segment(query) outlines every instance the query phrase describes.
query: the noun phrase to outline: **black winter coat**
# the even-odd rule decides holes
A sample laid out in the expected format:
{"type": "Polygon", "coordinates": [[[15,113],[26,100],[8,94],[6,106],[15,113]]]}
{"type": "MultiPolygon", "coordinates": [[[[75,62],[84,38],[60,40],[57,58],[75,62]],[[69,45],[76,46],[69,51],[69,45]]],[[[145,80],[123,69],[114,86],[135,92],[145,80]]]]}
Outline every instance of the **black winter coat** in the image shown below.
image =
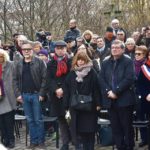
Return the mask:
{"type": "Polygon", "coordinates": [[[120,59],[116,60],[116,62],[114,61],[112,57],[107,57],[102,63],[102,67],[99,76],[100,85],[103,98],[102,99],[102,103],[103,107],[108,108],[112,107],[112,103],[119,107],[123,107],[131,105],[134,105],[136,101],[135,100],[134,83],[136,78],[135,77],[134,67],[133,62],[128,56],[124,55],[122,55],[120,59]],[[118,98],[115,100],[111,100],[111,99],[107,97],[107,92],[109,91],[111,90],[116,94],[118,98]],[[112,81],[113,69],[114,71],[115,82],[115,86],[113,89],[112,85],[112,81]]]}
{"type": "MultiPolygon", "coordinates": [[[[61,116],[65,116],[65,115],[64,98],[62,98],[58,99],[56,96],[55,92],[58,88],[62,88],[64,92],[64,82],[66,77],[68,73],[65,73],[67,74],[60,76],[62,77],[58,77],[56,76],[57,66],[57,61],[56,61],[53,59],[48,63],[47,68],[47,77],[46,88],[48,92],[48,94],[50,98],[51,103],[50,108],[50,115],[53,116],[57,116],[57,117],[61,116]]],[[[71,61],[72,60],[68,60],[67,64],[68,68],[68,72],[69,72],[71,61]]]]}
{"type": "Polygon", "coordinates": [[[81,36],[80,31],[79,29],[76,28],[72,29],[67,30],[66,34],[65,32],[64,41],[65,41],[69,38],[74,39],[72,40],[76,40],[76,38],[81,36]]]}
{"type": "Polygon", "coordinates": [[[69,108],[71,115],[71,122],[70,126],[72,135],[73,141],[75,141],[76,133],[80,132],[84,132],[88,133],[91,132],[95,132],[97,125],[97,115],[96,106],[100,106],[100,99],[101,101],[100,93],[98,89],[98,80],[96,72],[95,73],[94,69],[90,69],[92,70],[88,73],[88,75],[83,78],[83,82],[82,83],[78,83],[76,80],[77,75],[76,75],[74,71],[71,71],[66,79],[65,86],[66,84],[66,92],[64,93],[68,94],[65,96],[65,105],[69,108]],[[75,110],[70,107],[71,101],[71,99],[73,95],[76,90],[80,93],[78,94],[89,95],[90,93],[92,94],[93,102],[93,110],[90,112],[85,111],[81,111],[75,110]]]}

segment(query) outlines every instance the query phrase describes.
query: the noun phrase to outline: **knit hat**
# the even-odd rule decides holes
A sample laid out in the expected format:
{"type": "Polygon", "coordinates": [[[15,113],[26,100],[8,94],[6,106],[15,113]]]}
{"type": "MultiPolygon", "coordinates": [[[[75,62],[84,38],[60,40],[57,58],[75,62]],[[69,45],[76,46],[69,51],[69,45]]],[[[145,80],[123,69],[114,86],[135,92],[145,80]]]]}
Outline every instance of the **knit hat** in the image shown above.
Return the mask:
{"type": "Polygon", "coordinates": [[[38,55],[41,54],[46,55],[44,56],[48,57],[48,53],[47,50],[42,48],[38,53],[38,55]]]}
{"type": "Polygon", "coordinates": [[[111,27],[107,27],[106,30],[106,32],[113,32],[113,28],[111,27]]]}
{"type": "Polygon", "coordinates": [[[46,36],[51,36],[51,33],[47,31],[45,32],[46,36]]]}

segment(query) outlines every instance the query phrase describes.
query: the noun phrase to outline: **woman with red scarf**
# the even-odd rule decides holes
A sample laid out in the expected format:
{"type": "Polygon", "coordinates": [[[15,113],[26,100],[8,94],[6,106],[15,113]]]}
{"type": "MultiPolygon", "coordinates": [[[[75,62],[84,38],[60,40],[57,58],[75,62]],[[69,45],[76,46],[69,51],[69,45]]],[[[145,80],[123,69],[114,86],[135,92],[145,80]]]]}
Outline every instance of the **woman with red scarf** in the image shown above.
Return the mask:
{"type": "Polygon", "coordinates": [[[71,64],[66,54],[67,50],[67,46],[65,42],[63,41],[57,41],[55,44],[55,52],[54,56],[48,64],[47,67],[47,87],[49,96],[51,101],[50,110],[50,115],[53,116],[58,117],[60,130],[61,134],[62,140],[63,145],[60,150],[69,150],[69,146],[68,145],[70,140],[70,136],[69,129],[67,122],[65,118],[66,112],[66,110],[64,106],[64,82],[66,77],[69,72],[71,64]]]}
{"type": "MultiPolygon", "coordinates": [[[[149,118],[150,112],[150,50],[147,55],[147,58],[145,64],[142,65],[140,73],[139,72],[138,83],[139,90],[141,97],[141,118],[142,120],[149,119],[148,116],[149,118]]],[[[142,143],[143,142],[142,146],[146,145],[148,141],[147,140],[147,130],[145,129],[143,129],[143,136],[142,141],[143,139],[142,143]]]]}

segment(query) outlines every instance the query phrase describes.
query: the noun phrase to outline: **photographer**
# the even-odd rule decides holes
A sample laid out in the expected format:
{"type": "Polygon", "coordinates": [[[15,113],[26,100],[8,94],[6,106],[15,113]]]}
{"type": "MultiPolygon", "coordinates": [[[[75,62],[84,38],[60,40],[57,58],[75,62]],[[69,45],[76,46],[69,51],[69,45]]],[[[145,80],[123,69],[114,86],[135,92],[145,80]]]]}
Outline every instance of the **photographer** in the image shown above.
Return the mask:
{"type": "Polygon", "coordinates": [[[46,34],[44,30],[42,29],[40,29],[36,34],[36,40],[38,41],[42,44],[42,48],[43,47],[47,46],[46,34]]]}
{"type": "Polygon", "coordinates": [[[39,41],[42,45],[42,47],[46,49],[48,52],[51,58],[53,56],[55,44],[52,40],[52,36],[50,32],[45,31],[42,29],[40,29],[39,32],[36,33],[37,41],[39,41]]]}
{"type": "Polygon", "coordinates": [[[150,46],[150,28],[148,25],[147,27],[143,27],[140,35],[138,41],[137,39],[136,45],[140,46],[141,45],[145,45],[148,49],[150,46]]]}
{"type": "Polygon", "coordinates": [[[46,33],[47,47],[44,48],[48,49],[48,53],[54,53],[55,44],[56,43],[52,41],[52,36],[50,32],[44,32],[46,33]]]}

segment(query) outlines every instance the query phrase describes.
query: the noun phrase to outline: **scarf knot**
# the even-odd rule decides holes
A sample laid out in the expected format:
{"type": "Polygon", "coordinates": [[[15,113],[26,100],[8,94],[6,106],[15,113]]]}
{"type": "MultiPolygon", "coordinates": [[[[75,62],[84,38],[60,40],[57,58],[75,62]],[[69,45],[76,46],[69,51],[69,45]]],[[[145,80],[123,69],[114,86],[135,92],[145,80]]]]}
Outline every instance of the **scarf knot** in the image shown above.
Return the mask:
{"type": "Polygon", "coordinates": [[[92,62],[89,62],[88,64],[78,67],[79,66],[75,66],[74,70],[77,76],[76,79],[77,82],[83,82],[83,78],[88,75],[88,74],[93,66],[92,62]]]}
{"type": "Polygon", "coordinates": [[[53,57],[56,62],[57,60],[57,68],[56,75],[57,77],[61,77],[61,76],[66,74],[68,72],[68,68],[66,63],[67,61],[67,56],[66,55],[63,57],[58,57],[57,55],[53,55],[55,56],[53,57]]]}

